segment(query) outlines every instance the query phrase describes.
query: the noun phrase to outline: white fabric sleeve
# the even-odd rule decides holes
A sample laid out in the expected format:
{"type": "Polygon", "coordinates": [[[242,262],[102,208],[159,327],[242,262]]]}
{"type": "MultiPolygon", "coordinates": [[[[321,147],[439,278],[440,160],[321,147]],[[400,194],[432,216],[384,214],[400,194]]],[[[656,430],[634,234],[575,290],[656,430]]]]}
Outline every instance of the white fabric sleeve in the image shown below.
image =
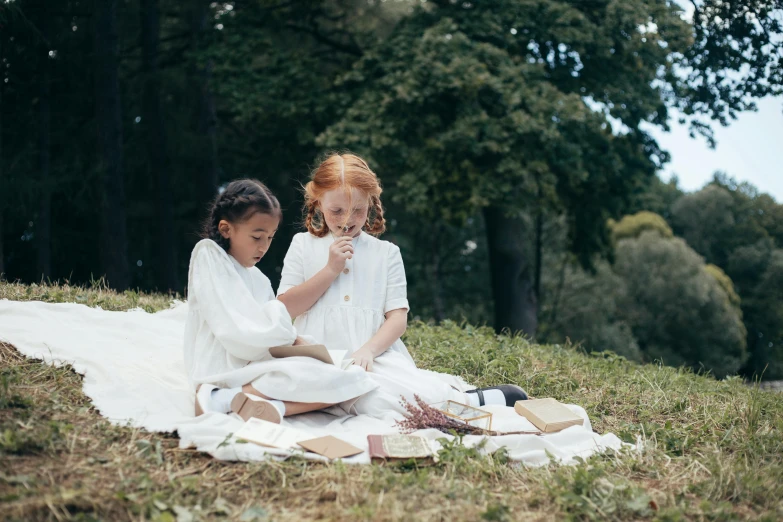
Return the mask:
{"type": "Polygon", "coordinates": [[[236,270],[222,254],[214,250],[218,245],[204,245],[192,261],[189,292],[195,295],[197,302],[210,329],[222,346],[235,357],[250,361],[262,359],[271,347],[292,344],[297,336],[290,317],[283,303],[274,299],[262,304],[256,301],[236,270]]]}
{"type": "Polygon", "coordinates": [[[303,241],[304,236],[301,234],[296,234],[293,238],[285,257],[284,264],[281,274],[281,278],[277,293],[278,297],[290,289],[299,285],[305,282],[305,277],[303,255],[304,246],[303,241]]]}
{"type": "Polygon", "coordinates": [[[398,309],[410,309],[407,297],[407,286],[405,272],[403,263],[399,248],[392,243],[389,254],[387,278],[386,299],[384,309],[384,313],[398,309]]]}

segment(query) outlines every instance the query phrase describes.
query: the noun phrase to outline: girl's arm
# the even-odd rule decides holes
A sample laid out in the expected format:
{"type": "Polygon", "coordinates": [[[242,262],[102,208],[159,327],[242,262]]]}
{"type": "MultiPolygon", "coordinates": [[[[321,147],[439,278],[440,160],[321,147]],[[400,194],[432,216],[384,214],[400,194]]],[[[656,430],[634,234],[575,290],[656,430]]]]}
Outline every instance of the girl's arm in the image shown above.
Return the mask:
{"type": "Polygon", "coordinates": [[[284,304],[292,318],[294,318],[309,310],[326,291],[339,274],[339,269],[336,273],[328,264],[314,276],[303,283],[286,291],[285,293],[278,296],[278,300],[284,304]]]}
{"type": "Polygon", "coordinates": [[[250,293],[236,271],[225,258],[225,253],[219,251],[220,247],[210,242],[203,242],[198,244],[192,256],[189,279],[189,294],[194,297],[213,335],[228,352],[239,359],[254,361],[266,357],[269,347],[292,344],[296,338],[296,331],[286,310],[279,302],[273,299],[265,303],[258,303],[250,293]]]}
{"type": "Polygon", "coordinates": [[[294,287],[289,289],[282,294],[278,295],[278,300],[285,305],[291,317],[295,318],[310,309],[327,290],[345,267],[345,261],[353,256],[353,246],[350,237],[343,237],[336,240],[330,247],[327,265],[311,278],[294,287]]]}
{"type": "Polygon", "coordinates": [[[385,314],[386,320],[373,337],[368,341],[358,350],[351,355],[354,359],[354,364],[362,367],[368,371],[372,371],[373,359],[388,350],[405,332],[407,328],[407,309],[404,308],[392,310],[385,314]]]}

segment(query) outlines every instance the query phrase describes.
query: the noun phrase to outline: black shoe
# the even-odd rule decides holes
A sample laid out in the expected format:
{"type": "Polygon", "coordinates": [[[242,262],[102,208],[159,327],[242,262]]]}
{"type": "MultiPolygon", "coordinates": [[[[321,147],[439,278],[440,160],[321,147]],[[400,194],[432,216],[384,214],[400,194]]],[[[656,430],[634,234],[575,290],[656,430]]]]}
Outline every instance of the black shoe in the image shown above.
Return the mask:
{"type": "Polygon", "coordinates": [[[485,402],[483,392],[490,390],[499,390],[504,394],[506,401],[506,406],[513,407],[518,400],[528,400],[528,396],[524,389],[515,385],[506,385],[502,385],[491,387],[487,387],[479,389],[469,390],[465,393],[477,393],[480,406],[484,406],[485,402]]]}

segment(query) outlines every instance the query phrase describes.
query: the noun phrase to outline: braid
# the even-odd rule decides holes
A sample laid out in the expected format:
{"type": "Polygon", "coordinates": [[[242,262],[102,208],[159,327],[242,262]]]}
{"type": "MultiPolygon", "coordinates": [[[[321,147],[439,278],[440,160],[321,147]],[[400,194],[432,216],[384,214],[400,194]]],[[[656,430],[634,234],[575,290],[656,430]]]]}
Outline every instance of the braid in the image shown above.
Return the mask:
{"type": "Polygon", "coordinates": [[[371,196],[371,208],[372,220],[368,214],[368,219],[366,225],[366,232],[372,235],[377,236],[385,232],[386,228],[383,208],[379,196],[371,196]]]}
{"type": "Polygon", "coordinates": [[[322,217],[319,220],[318,216],[317,205],[311,201],[306,203],[306,208],[307,210],[304,224],[307,230],[316,237],[324,237],[328,232],[328,228],[325,224],[322,217]]]}

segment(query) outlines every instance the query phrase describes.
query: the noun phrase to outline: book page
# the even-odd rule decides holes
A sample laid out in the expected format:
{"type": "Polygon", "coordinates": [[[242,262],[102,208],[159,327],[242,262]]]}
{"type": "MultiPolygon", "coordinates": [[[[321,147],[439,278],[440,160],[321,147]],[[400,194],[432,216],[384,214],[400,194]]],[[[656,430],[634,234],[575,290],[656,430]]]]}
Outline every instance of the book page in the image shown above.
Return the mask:
{"type": "Polygon", "coordinates": [[[307,440],[312,438],[311,434],[292,428],[255,418],[251,418],[233,435],[238,439],[246,440],[260,445],[284,449],[295,448],[298,442],[307,440]]]}
{"type": "Polygon", "coordinates": [[[432,451],[426,439],[422,437],[406,435],[398,435],[382,435],[382,441],[383,449],[390,458],[409,458],[426,457],[432,455],[432,451]]]}
{"type": "Polygon", "coordinates": [[[347,350],[327,350],[328,353],[331,359],[333,364],[339,367],[344,369],[343,362],[344,364],[344,359],[348,352],[347,350]]]}

